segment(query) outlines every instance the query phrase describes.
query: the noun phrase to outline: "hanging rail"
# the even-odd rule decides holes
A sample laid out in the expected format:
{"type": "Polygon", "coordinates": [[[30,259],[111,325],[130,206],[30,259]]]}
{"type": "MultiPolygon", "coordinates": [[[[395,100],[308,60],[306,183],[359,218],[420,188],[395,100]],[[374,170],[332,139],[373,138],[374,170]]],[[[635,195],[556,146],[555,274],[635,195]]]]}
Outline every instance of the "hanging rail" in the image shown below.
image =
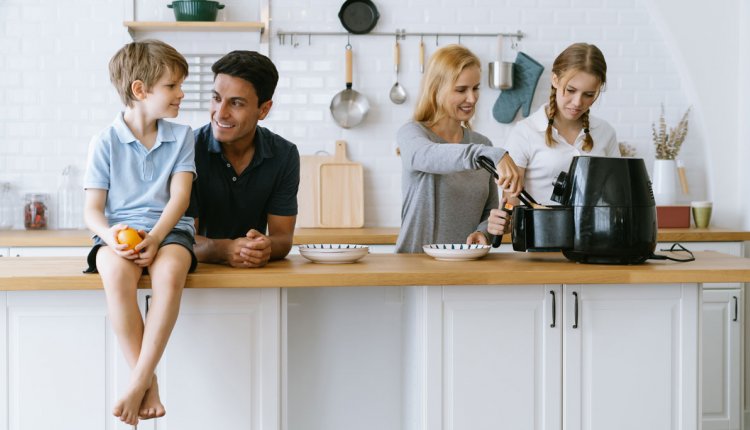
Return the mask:
{"type": "Polygon", "coordinates": [[[371,32],[364,34],[356,34],[345,32],[326,32],[304,31],[287,31],[279,30],[275,33],[279,40],[279,45],[286,45],[286,36],[289,36],[291,45],[295,48],[300,44],[294,40],[296,37],[307,36],[309,46],[310,45],[312,36],[346,36],[346,38],[360,36],[388,36],[403,40],[408,36],[431,37],[435,37],[435,44],[438,45],[440,37],[457,37],[459,44],[462,37],[495,37],[502,36],[511,38],[514,46],[526,35],[520,30],[510,33],[465,33],[431,32],[408,32],[404,29],[396,29],[396,32],[371,32]]]}

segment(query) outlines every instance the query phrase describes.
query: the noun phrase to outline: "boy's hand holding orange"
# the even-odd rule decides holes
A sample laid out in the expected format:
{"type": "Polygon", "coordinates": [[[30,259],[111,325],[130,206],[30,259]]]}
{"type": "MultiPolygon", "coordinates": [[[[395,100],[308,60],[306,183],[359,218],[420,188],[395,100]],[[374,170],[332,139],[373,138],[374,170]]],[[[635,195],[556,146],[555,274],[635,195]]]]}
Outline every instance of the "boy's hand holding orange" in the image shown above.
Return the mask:
{"type": "Polygon", "coordinates": [[[129,227],[128,228],[122,229],[118,231],[115,237],[117,243],[127,245],[126,251],[130,250],[134,250],[136,245],[138,245],[143,239],[138,232],[138,231],[129,227]]]}

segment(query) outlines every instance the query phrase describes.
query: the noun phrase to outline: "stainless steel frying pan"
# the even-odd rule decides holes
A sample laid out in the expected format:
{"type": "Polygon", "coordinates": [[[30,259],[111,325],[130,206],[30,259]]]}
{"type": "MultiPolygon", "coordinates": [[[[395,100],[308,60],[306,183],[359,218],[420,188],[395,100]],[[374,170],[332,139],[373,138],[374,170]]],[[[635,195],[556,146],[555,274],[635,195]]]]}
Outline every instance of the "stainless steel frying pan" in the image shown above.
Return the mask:
{"type": "Polygon", "coordinates": [[[333,118],[340,127],[347,129],[353,127],[361,123],[365,118],[370,108],[369,102],[365,96],[358,92],[352,89],[352,48],[350,44],[346,44],[346,88],[335,95],[330,105],[330,110],[333,118]]]}

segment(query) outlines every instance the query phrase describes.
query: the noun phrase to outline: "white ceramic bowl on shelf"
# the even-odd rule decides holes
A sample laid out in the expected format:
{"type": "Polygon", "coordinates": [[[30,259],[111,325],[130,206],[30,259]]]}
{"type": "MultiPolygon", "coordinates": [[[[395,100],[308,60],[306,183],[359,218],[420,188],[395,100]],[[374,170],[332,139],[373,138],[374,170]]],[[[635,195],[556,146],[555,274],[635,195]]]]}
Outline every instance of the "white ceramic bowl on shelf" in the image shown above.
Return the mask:
{"type": "Polygon", "coordinates": [[[334,264],[353,263],[361,259],[369,253],[369,247],[365,245],[345,244],[307,244],[303,245],[299,245],[298,248],[301,256],[315,263],[334,264]]]}
{"type": "Polygon", "coordinates": [[[490,245],[470,244],[431,244],[429,245],[424,245],[423,249],[426,254],[438,260],[445,261],[461,261],[478,259],[485,256],[490,251],[490,245]]]}

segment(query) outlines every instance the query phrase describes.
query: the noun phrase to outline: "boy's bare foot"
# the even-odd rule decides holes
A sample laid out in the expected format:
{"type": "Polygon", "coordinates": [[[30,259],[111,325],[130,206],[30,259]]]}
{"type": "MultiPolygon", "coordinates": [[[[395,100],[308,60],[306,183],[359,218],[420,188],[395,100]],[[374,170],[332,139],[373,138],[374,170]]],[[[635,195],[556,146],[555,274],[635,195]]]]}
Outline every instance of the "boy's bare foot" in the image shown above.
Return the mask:
{"type": "Polygon", "coordinates": [[[121,421],[130,425],[137,425],[139,420],[138,415],[145,393],[148,387],[139,384],[131,383],[131,385],[126,393],[115,405],[113,409],[113,415],[120,418],[121,421]]]}
{"type": "Polygon", "coordinates": [[[156,375],[152,380],[152,384],[146,392],[140,406],[139,417],[144,420],[161,417],[165,415],[165,409],[160,400],[156,375]]]}

